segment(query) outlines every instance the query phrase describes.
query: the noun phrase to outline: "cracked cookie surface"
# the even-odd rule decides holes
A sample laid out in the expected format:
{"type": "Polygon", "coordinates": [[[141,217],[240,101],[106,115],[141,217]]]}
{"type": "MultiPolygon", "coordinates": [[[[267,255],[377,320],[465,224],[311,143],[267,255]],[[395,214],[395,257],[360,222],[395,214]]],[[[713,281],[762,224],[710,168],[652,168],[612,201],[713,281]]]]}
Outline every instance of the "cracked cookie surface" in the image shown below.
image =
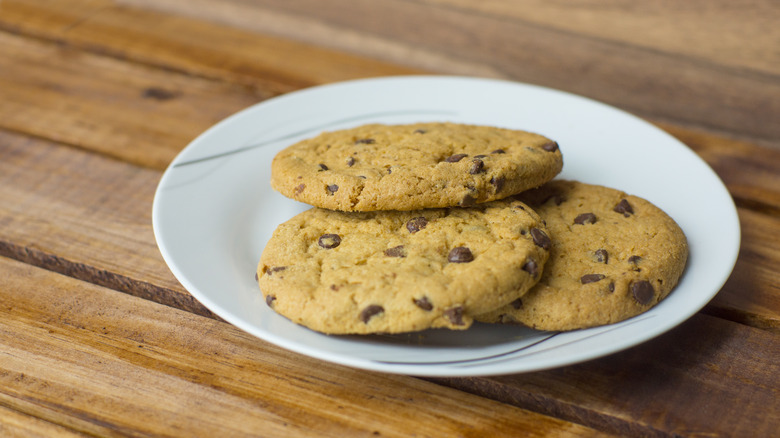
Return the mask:
{"type": "Polygon", "coordinates": [[[550,257],[539,282],[518,301],[483,315],[478,315],[476,319],[485,322],[519,323],[536,329],[557,331],[579,329],[618,322],[645,312],[665,298],[676,285],[684,269],[688,254],[687,241],[680,227],[663,211],[646,200],[609,188],[572,181],[554,180],[541,187],[516,196],[534,209],[547,224],[552,242],[550,257]]]}
{"type": "Polygon", "coordinates": [[[290,146],[278,153],[273,160],[271,186],[287,197],[318,207],[342,211],[408,210],[472,205],[500,199],[540,185],[556,176],[562,169],[562,156],[557,143],[543,136],[527,132],[494,127],[446,123],[420,123],[404,125],[371,124],[349,129],[324,133],[290,146]]]}
{"type": "Polygon", "coordinates": [[[312,208],[278,226],[263,252],[257,270],[259,286],[269,307],[294,322],[324,333],[337,334],[399,333],[441,327],[463,330],[471,325],[474,315],[486,312],[520,298],[540,277],[549,252],[549,238],[539,216],[517,200],[501,200],[466,208],[431,209],[412,211],[343,212],[312,208]]]}

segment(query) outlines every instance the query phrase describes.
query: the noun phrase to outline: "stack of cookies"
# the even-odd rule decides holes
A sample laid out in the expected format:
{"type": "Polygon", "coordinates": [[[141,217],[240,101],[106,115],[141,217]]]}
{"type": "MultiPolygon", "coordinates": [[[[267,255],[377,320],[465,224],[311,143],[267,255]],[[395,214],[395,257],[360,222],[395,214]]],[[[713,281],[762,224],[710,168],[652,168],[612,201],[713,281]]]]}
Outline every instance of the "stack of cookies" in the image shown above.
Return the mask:
{"type": "Polygon", "coordinates": [[[617,322],[642,313],[663,299],[677,283],[686,262],[688,251],[685,237],[675,222],[651,203],[617,190],[573,181],[553,180],[563,167],[562,155],[557,143],[543,136],[527,132],[494,127],[446,123],[423,123],[404,125],[371,125],[325,133],[279,151],[272,164],[272,187],[287,197],[315,206],[279,226],[264,249],[256,274],[267,305],[294,322],[328,334],[402,333],[434,328],[467,329],[474,321],[521,324],[541,330],[572,330],[617,322]]]}

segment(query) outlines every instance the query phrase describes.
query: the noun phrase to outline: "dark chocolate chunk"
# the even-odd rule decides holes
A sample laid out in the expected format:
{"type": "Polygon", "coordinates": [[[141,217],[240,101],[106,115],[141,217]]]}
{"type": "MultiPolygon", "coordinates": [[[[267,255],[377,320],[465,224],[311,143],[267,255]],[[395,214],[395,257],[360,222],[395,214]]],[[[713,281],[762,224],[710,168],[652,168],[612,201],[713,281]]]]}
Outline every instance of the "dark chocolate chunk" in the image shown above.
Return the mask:
{"type": "Polygon", "coordinates": [[[452,324],[457,325],[463,325],[465,324],[462,318],[463,314],[463,309],[461,306],[457,306],[444,311],[444,315],[452,324]]]}
{"type": "Polygon", "coordinates": [[[492,150],[491,154],[505,154],[506,152],[502,149],[497,149],[493,151],[492,150]]]}
{"type": "Polygon", "coordinates": [[[387,249],[384,252],[385,255],[389,257],[397,257],[401,258],[406,257],[406,251],[403,245],[400,245],[395,247],[387,249]]]}
{"type": "Polygon", "coordinates": [[[320,171],[325,171],[329,170],[328,166],[322,163],[319,164],[320,171]]]}
{"type": "Polygon", "coordinates": [[[536,277],[539,271],[538,265],[534,260],[530,259],[523,265],[522,269],[527,272],[533,277],[536,277]]]}
{"type": "Polygon", "coordinates": [[[278,266],[274,267],[270,267],[267,271],[268,275],[282,271],[283,271],[288,268],[285,266],[278,266]]]}
{"type": "Polygon", "coordinates": [[[637,281],[631,284],[631,291],[634,298],[639,304],[644,305],[648,304],[652,301],[655,292],[653,287],[650,282],[645,280],[637,281]]]}
{"type": "Polygon", "coordinates": [[[346,163],[348,167],[352,167],[354,165],[356,161],[354,157],[349,157],[346,159],[346,163]]]}
{"type": "Polygon", "coordinates": [[[466,157],[467,157],[467,154],[455,154],[448,157],[443,161],[451,163],[457,162],[461,160],[466,157]]]}
{"type": "Polygon", "coordinates": [[[305,188],[306,187],[305,184],[299,184],[294,190],[294,194],[297,194],[295,195],[302,193],[302,192],[305,188]]]}
{"type": "Polygon", "coordinates": [[[373,144],[375,143],[375,139],[371,138],[366,138],[362,139],[359,139],[355,141],[355,144],[373,144]]]}
{"type": "Polygon", "coordinates": [[[425,134],[427,131],[423,129],[416,129],[414,132],[414,133],[419,134],[425,134]]]}
{"type": "Polygon", "coordinates": [[[604,249],[597,249],[594,254],[596,261],[600,263],[608,264],[608,252],[604,249]]]}
{"type": "Polygon", "coordinates": [[[472,253],[469,248],[461,246],[462,247],[456,247],[451,250],[448,255],[448,261],[454,263],[467,263],[473,261],[474,257],[472,253]]]}
{"type": "Polygon", "coordinates": [[[339,246],[341,242],[340,236],[336,234],[324,234],[319,237],[318,242],[319,246],[325,249],[331,249],[339,246]]]}
{"type": "Polygon", "coordinates": [[[537,228],[532,228],[530,231],[533,240],[536,245],[546,250],[549,250],[551,245],[551,240],[547,234],[543,231],[537,228]]]}
{"type": "Polygon", "coordinates": [[[510,304],[514,309],[518,310],[518,309],[522,308],[523,304],[522,300],[523,299],[519,298],[510,303],[510,304]]]}
{"type": "Polygon", "coordinates": [[[419,299],[413,299],[414,304],[420,308],[424,310],[429,311],[433,309],[433,305],[429,300],[426,296],[423,297],[419,299]]]}
{"type": "Polygon", "coordinates": [[[495,177],[497,176],[495,176],[491,178],[490,182],[495,188],[495,193],[499,193],[502,189],[504,185],[506,179],[502,176],[495,177]]]}
{"type": "Polygon", "coordinates": [[[339,187],[338,185],[334,184],[327,186],[327,190],[331,195],[338,191],[339,187]]]}
{"type": "Polygon", "coordinates": [[[580,280],[582,284],[586,284],[590,283],[597,282],[605,278],[605,275],[601,274],[587,274],[582,276],[580,280]]]}
{"type": "Polygon", "coordinates": [[[461,207],[470,207],[475,205],[476,203],[476,198],[475,198],[469,194],[468,194],[463,197],[459,203],[460,208],[461,207]]]}
{"type": "Polygon", "coordinates": [[[595,214],[588,212],[590,213],[584,213],[577,216],[574,220],[574,224],[584,225],[585,224],[592,224],[596,223],[597,219],[595,214]]]}
{"type": "Polygon", "coordinates": [[[274,304],[273,303],[276,299],[277,298],[273,295],[267,295],[265,299],[266,304],[270,307],[274,304]]]}
{"type": "Polygon", "coordinates": [[[384,312],[384,307],[377,305],[369,305],[361,311],[359,317],[362,322],[367,323],[373,317],[379,314],[384,312]]]}
{"type": "Polygon", "coordinates": [[[473,175],[473,174],[477,174],[485,172],[484,166],[484,162],[480,159],[476,158],[472,160],[472,163],[469,169],[469,173],[473,175]]]}
{"type": "Polygon", "coordinates": [[[613,210],[616,212],[623,214],[625,217],[629,217],[630,215],[634,213],[632,206],[629,203],[626,199],[622,199],[614,208],[613,210]]]}
{"type": "Polygon", "coordinates": [[[554,152],[559,149],[559,147],[558,143],[554,141],[550,141],[541,146],[543,150],[550,152],[554,152]]]}
{"type": "Polygon", "coordinates": [[[423,229],[427,226],[428,222],[425,217],[417,217],[409,220],[406,224],[407,230],[411,233],[415,233],[423,229]]]}

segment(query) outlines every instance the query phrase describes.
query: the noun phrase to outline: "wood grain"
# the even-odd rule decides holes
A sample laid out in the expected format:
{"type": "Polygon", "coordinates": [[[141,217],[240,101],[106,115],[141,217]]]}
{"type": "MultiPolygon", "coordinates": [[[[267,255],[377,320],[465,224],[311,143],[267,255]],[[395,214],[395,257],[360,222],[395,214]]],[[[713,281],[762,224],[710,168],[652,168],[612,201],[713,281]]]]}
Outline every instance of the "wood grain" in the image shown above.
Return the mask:
{"type": "Polygon", "coordinates": [[[24,38],[0,32],[0,121],[0,127],[72,145],[152,168],[164,169],[180,150],[209,126],[237,111],[271,96],[267,93],[250,91],[245,87],[206,80],[92,54],[66,46],[24,38]]]}
{"type": "Polygon", "coordinates": [[[33,36],[121,59],[208,78],[224,80],[275,94],[324,83],[365,77],[420,73],[416,69],[324,48],[188,18],[178,14],[168,14],[122,5],[110,0],[71,0],[66,3],[55,0],[44,0],[33,2],[5,0],[0,3],[0,28],[15,33],[33,36]]]}
{"type": "Polygon", "coordinates": [[[601,436],[594,430],[413,378],[365,372],[325,363],[280,350],[252,337],[227,324],[166,307],[6,259],[0,260],[0,406],[82,433],[106,436],[346,436],[516,436],[521,432],[534,436],[601,436]]]}
{"type": "Polygon", "coordinates": [[[602,359],[549,371],[500,377],[457,379],[435,379],[435,381],[522,407],[530,407],[544,413],[624,436],[737,436],[772,437],[780,427],[780,387],[776,378],[780,370],[780,344],[775,333],[752,328],[704,315],[698,315],[669,333],[647,343],[602,359]]]}
{"type": "Polygon", "coordinates": [[[285,37],[441,73],[499,77],[544,85],[592,97],[645,116],[730,133],[780,147],[780,126],[775,119],[780,110],[780,57],[778,50],[780,10],[772,0],[754,0],[735,9],[727,0],[708,2],[653,2],[647,5],[624,1],[602,3],[566,1],[546,2],[539,0],[470,2],[465,0],[374,1],[332,0],[323,8],[317,0],[260,0],[199,0],[185,4],[172,0],[122,0],[126,3],[285,37]]]}

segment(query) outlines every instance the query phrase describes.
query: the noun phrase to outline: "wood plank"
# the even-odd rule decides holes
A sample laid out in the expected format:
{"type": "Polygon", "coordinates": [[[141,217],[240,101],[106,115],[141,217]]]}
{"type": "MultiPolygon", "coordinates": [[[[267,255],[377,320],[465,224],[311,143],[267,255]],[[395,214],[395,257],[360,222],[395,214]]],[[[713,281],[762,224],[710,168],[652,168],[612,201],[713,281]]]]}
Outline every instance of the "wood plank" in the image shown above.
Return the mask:
{"type": "Polygon", "coordinates": [[[780,427],[780,339],[776,333],[756,329],[704,315],[697,315],[684,324],[659,338],[620,353],[582,364],[543,372],[486,378],[438,379],[433,381],[523,407],[531,407],[540,412],[624,436],[737,436],[774,437],[780,427]]]}
{"type": "Polygon", "coordinates": [[[82,438],[88,436],[64,427],[50,423],[37,417],[25,414],[3,406],[0,400],[0,436],[7,438],[75,438],[79,437],[82,438]]]}
{"type": "Polygon", "coordinates": [[[242,0],[198,0],[184,4],[175,0],[122,0],[126,3],[303,41],[434,72],[500,77],[543,85],[592,97],[648,117],[733,133],[780,148],[780,127],[774,116],[780,112],[780,63],[776,47],[780,32],[774,24],[780,20],[780,11],[772,0],[756,0],[735,10],[727,0],[712,2],[654,2],[648,5],[631,2],[592,3],[497,0],[477,3],[464,0],[383,1],[331,0],[325,9],[317,0],[265,0],[249,2],[242,0]]]}
{"type": "Polygon", "coordinates": [[[515,436],[522,431],[532,436],[594,436],[602,434],[587,428],[413,378],[360,371],[326,363],[293,354],[264,343],[227,324],[166,307],[6,259],[0,260],[0,403],[25,414],[87,434],[118,436],[298,436],[515,436]]]}
{"type": "Polygon", "coordinates": [[[0,1],[0,28],[10,32],[33,36],[85,49],[106,55],[214,79],[225,80],[276,94],[318,84],[365,77],[420,73],[420,70],[302,43],[184,17],[179,14],[168,14],[127,6],[108,0],[72,0],[66,3],[55,0],[42,0],[34,2],[15,0],[0,1]]]}
{"type": "Polygon", "coordinates": [[[72,145],[156,169],[164,169],[177,153],[206,128],[233,113],[271,96],[268,92],[250,90],[245,87],[206,80],[92,54],[69,47],[0,32],[0,127],[72,145]]]}

